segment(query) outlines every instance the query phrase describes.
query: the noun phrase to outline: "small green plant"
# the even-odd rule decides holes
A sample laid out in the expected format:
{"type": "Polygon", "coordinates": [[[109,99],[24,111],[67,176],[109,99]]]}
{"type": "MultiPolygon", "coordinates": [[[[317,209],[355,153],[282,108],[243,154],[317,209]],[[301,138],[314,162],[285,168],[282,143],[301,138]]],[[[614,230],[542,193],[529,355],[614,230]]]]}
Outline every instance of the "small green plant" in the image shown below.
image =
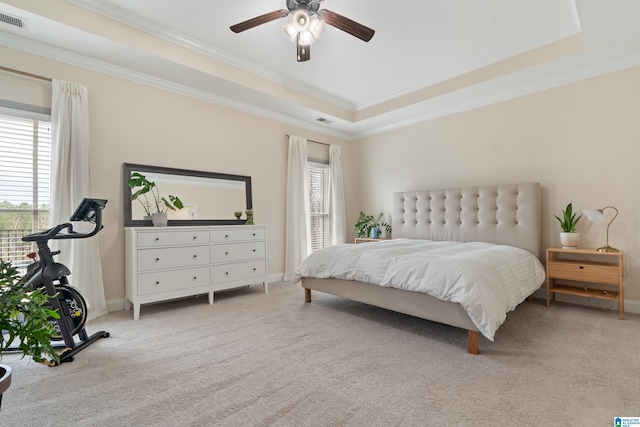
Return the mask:
{"type": "Polygon", "coordinates": [[[133,172],[127,184],[132,190],[131,200],[138,200],[141,204],[146,214],[149,216],[153,213],[164,213],[169,209],[171,210],[182,209],[184,206],[182,202],[177,196],[169,195],[168,200],[160,195],[157,185],[153,182],[148,180],[145,176],[137,172],[133,172]],[[153,201],[149,200],[148,194],[151,194],[153,201]],[[137,187],[138,189],[134,191],[137,187]]]}
{"type": "Polygon", "coordinates": [[[370,237],[372,229],[378,229],[379,232],[383,227],[387,233],[391,233],[392,229],[391,225],[383,221],[384,215],[382,212],[376,217],[372,215],[368,215],[361,211],[359,215],[358,219],[354,226],[358,237],[370,237]]]}
{"type": "Polygon", "coordinates": [[[572,203],[569,203],[563,211],[563,219],[554,214],[555,217],[560,223],[563,232],[573,233],[576,232],[576,227],[578,223],[582,216],[582,214],[576,217],[576,215],[573,211],[572,203]]]}
{"type": "Polygon", "coordinates": [[[23,356],[29,356],[37,362],[49,364],[49,359],[59,361],[59,356],[51,343],[51,338],[56,332],[51,319],[59,319],[59,314],[47,304],[50,298],[42,288],[31,290],[26,287],[23,280],[18,271],[11,263],[0,259],[0,329],[2,333],[0,344],[0,351],[4,352],[14,345],[22,352],[23,356]]]}

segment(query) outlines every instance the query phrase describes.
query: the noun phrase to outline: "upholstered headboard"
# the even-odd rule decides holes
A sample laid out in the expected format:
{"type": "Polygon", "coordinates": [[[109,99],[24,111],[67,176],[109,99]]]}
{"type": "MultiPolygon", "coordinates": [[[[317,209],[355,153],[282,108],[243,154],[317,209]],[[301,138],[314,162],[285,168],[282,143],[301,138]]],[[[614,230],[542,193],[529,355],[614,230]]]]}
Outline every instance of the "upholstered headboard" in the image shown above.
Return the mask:
{"type": "Polygon", "coordinates": [[[518,247],[528,250],[541,259],[540,202],[540,183],[517,184],[404,192],[394,193],[394,198],[392,219],[393,237],[444,241],[481,241],[518,247]]]}

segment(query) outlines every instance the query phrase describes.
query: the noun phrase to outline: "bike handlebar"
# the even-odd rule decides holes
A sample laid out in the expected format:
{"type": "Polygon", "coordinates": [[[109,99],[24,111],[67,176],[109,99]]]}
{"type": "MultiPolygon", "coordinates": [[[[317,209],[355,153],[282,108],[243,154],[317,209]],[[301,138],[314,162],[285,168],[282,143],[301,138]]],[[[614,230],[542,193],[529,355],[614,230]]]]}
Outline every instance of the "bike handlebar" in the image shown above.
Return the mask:
{"type": "Polygon", "coordinates": [[[44,231],[27,235],[22,237],[22,240],[26,242],[33,241],[47,241],[53,239],[57,240],[62,239],[68,239],[85,238],[90,237],[98,233],[103,228],[101,219],[102,215],[102,208],[95,209],[95,215],[91,217],[91,222],[95,222],[94,229],[87,233],[74,232],[72,223],[63,223],[44,231]],[[67,233],[61,233],[64,229],[68,229],[67,233]]]}

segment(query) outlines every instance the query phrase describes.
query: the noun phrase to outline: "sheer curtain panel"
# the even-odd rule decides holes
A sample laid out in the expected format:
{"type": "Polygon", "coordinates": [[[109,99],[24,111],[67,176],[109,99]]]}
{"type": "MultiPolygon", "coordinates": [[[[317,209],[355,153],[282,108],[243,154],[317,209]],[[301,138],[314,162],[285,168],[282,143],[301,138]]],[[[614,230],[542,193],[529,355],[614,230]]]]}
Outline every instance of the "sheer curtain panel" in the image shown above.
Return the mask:
{"type": "Polygon", "coordinates": [[[330,148],[329,173],[329,245],[341,244],[346,242],[346,219],[344,189],[344,183],[342,171],[340,146],[331,144],[330,148]]]}
{"type": "Polygon", "coordinates": [[[310,252],[310,233],[308,221],[309,213],[307,172],[307,159],[306,138],[291,135],[289,139],[287,186],[286,223],[286,230],[285,269],[284,280],[288,281],[292,279],[295,269],[310,252]]]}
{"type": "MultiPolygon", "coordinates": [[[[52,129],[51,201],[52,201],[50,221],[52,226],[69,221],[70,216],[84,197],[91,197],[92,193],[90,173],[88,95],[86,87],[74,83],[53,79],[52,84],[53,90],[51,123],[52,129]]],[[[86,239],[55,240],[62,253],[57,258],[71,269],[70,283],[79,289],[90,307],[88,320],[107,313],[102,277],[101,262],[97,235],[86,239]]],[[[74,228],[85,232],[82,223],[74,223],[74,228]]]]}

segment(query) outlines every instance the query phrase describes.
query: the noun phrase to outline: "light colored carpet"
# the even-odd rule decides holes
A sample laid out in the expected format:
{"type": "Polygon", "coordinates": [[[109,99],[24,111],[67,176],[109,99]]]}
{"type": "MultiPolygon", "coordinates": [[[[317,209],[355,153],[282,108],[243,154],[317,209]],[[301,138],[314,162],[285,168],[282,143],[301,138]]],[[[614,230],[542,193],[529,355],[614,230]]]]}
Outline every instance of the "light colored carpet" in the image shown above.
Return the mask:
{"type": "Polygon", "coordinates": [[[493,343],[481,337],[479,357],[466,353],[467,332],[453,328],[314,292],[314,303],[305,304],[300,286],[276,282],[265,295],[260,285],[219,294],[214,305],[208,306],[206,296],[142,307],[140,320],[133,321],[131,312],[115,312],[94,320],[87,327],[89,334],[103,328],[112,334],[77,355],[74,362],[49,368],[6,353],[1,361],[13,367],[13,383],[3,397],[0,426],[498,426],[612,426],[614,416],[640,416],[640,316],[629,314],[624,322],[617,319],[617,313],[558,303],[547,309],[541,301],[525,302],[512,312],[499,330],[493,343]]]}

